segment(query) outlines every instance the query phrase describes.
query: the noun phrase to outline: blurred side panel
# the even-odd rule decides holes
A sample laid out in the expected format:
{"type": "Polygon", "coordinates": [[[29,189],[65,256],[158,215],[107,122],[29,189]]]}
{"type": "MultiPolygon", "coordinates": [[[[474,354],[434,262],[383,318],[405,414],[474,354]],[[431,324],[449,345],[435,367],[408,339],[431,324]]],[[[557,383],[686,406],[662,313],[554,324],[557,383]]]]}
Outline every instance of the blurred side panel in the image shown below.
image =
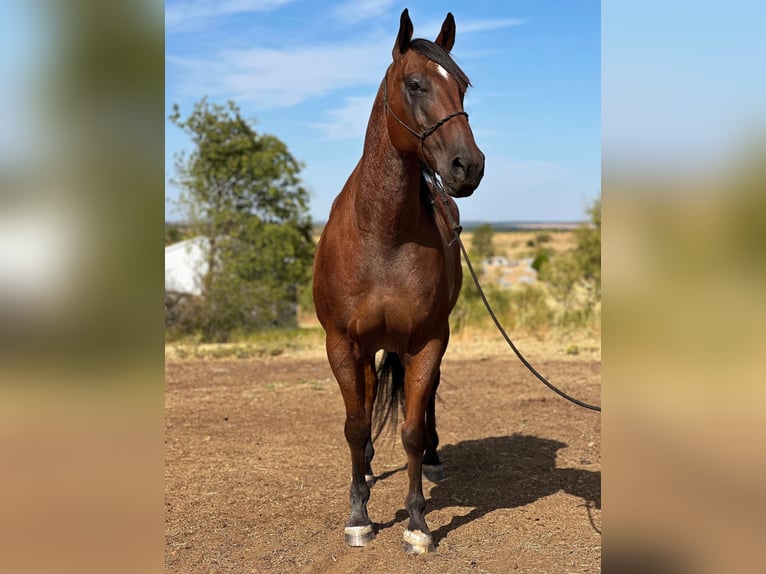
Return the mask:
{"type": "Polygon", "coordinates": [[[159,2],[97,2],[93,0],[12,0],[4,4],[0,27],[0,188],[0,460],[0,572],[152,572],[162,568],[163,450],[163,390],[162,257],[159,247],[163,229],[163,5],[159,2]]]}
{"type": "Polygon", "coordinates": [[[761,572],[761,546],[766,537],[764,485],[766,481],[766,401],[764,352],[766,343],[766,77],[758,71],[766,59],[761,26],[766,10],[762,4],[735,1],[727,4],[688,2],[603,2],[603,274],[605,510],[604,563],[605,572],[761,572]]]}

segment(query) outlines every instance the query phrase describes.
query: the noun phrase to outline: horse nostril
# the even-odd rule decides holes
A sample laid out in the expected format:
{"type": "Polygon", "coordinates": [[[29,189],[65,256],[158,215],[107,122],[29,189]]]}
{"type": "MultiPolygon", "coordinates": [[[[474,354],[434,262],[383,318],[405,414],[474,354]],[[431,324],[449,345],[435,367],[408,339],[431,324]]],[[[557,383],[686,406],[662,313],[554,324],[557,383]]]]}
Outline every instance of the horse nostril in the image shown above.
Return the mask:
{"type": "Polygon", "coordinates": [[[465,166],[461,157],[458,156],[453,159],[452,164],[452,171],[455,176],[464,176],[466,171],[465,166]]]}

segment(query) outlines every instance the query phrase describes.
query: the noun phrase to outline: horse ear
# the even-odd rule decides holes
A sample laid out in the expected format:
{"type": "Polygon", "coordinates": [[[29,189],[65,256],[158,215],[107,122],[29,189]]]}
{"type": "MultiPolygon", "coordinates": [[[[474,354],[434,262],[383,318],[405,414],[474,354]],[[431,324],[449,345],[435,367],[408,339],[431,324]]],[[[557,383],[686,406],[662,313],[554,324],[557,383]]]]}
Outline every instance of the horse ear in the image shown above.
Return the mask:
{"type": "Polygon", "coordinates": [[[442,47],[448,52],[450,52],[455,43],[455,30],[456,30],[454,17],[452,13],[448,13],[443,23],[439,34],[435,41],[435,43],[442,47]]]}
{"type": "Polygon", "coordinates": [[[413,33],[413,26],[408,13],[408,9],[405,8],[400,17],[400,29],[392,52],[394,60],[398,59],[402,55],[409,49],[413,33]]]}

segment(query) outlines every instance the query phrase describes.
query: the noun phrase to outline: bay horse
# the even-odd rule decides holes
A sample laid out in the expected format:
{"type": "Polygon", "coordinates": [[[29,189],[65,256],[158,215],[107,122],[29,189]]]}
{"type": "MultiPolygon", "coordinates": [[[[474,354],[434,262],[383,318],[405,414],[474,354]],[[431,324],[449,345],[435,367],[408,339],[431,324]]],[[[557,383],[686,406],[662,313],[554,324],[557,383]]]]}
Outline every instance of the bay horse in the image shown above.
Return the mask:
{"type": "Polygon", "coordinates": [[[484,155],[476,145],[462,102],[470,81],[449,55],[455,41],[455,20],[449,12],[435,41],[412,39],[413,25],[405,8],[389,66],[377,92],[367,129],[362,156],[335,201],[315,253],[312,293],[318,318],[326,332],[326,353],[346,407],[345,436],[351,453],[352,479],[350,490],[351,514],[345,526],[345,541],[352,546],[367,546],[376,536],[366,508],[373,479],[371,463],[374,454],[372,430],[373,410],[396,414],[400,402],[405,415],[400,434],[407,457],[409,490],[404,503],[410,519],[404,534],[404,548],[412,554],[433,551],[433,538],[424,518],[425,500],[422,490],[422,473],[436,481],[442,476],[434,411],[435,396],[440,376],[440,364],[449,340],[448,317],[457,300],[462,280],[461,256],[455,241],[459,221],[456,203],[445,195],[437,202],[431,187],[437,177],[451,197],[470,197],[484,174],[484,155]],[[374,363],[378,350],[386,352],[377,371],[374,363]],[[380,380],[381,397],[375,405],[380,380]]]}

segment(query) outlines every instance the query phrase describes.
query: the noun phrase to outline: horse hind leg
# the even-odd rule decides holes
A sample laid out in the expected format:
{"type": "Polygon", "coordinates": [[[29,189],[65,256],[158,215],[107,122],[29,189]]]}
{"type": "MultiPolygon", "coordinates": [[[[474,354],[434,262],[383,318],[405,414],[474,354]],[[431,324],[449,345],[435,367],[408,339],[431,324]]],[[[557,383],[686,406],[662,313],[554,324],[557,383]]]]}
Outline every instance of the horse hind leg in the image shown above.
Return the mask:
{"type": "Polygon", "coordinates": [[[426,410],[426,441],[425,452],[423,462],[423,474],[431,482],[436,483],[444,479],[445,475],[443,467],[438,455],[437,450],[439,443],[439,438],[436,430],[435,407],[437,389],[440,381],[440,375],[437,374],[434,384],[433,390],[430,395],[426,410]]]}
{"type": "MultiPolygon", "coordinates": [[[[366,366],[364,371],[365,385],[365,413],[368,425],[371,428],[374,406],[377,394],[378,386],[378,378],[375,366],[374,356],[366,366]]],[[[365,480],[368,487],[373,487],[375,480],[371,464],[375,453],[373,445],[372,437],[370,437],[365,446],[365,480]]]]}
{"type": "Polygon", "coordinates": [[[368,440],[365,449],[365,463],[366,467],[365,474],[365,480],[367,485],[371,488],[375,484],[375,479],[371,465],[372,460],[375,452],[373,447],[372,440],[368,440]]]}

